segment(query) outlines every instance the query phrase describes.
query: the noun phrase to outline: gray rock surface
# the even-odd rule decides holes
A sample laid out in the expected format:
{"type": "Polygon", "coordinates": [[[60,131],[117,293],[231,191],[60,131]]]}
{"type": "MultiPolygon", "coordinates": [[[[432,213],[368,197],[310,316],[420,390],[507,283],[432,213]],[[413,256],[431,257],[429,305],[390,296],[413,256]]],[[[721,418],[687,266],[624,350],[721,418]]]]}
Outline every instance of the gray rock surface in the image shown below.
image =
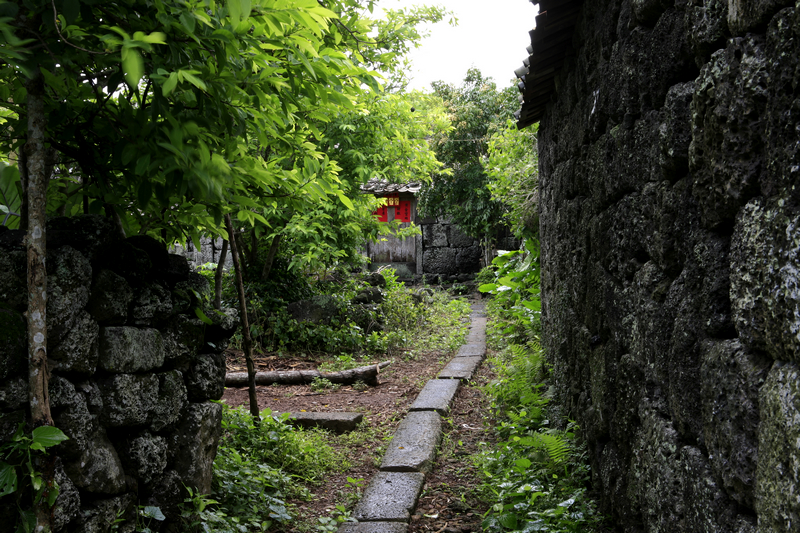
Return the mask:
{"type": "Polygon", "coordinates": [[[219,400],[222,396],[224,392],[226,368],[224,355],[220,354],[201,354],[196,357],[194,362],[186,374],[185,378],[186,388],[189,400],[197,402],[211,399],[215,400],[219,400]]]}
{"type": "Polygon", "coordinates": [[[411,472],[377,472],[353,511],[353,517],[360,522],[408,522],[422,489],[425,477],[423,473],[411,472]]]}
{"type": "Polygon", "coordinates": [[[27,326],[25,317],[20,313],[10,309],[0,308],[0,380],[5,380],[9,377],[23,371],[27,357],[27,326]]]}
{"type": "Polygon", "coordinates": [[[133,298],[133,292],[125,279],[111,270],[104,269],[99,272],[94,281],[87,309],[94,319],[103,324],[114,325],[121,325],[126,322],[128,315],[128,307],[133,298]]]}
{"type": "Polygon", "coordinates": [[[454,379],[467,380],[471,379],[474,373],[482,361],[482,357],[476,356],[470,357],[457,357],[450,361],[438,375],[438,379],[454,379]]]}
{"type": "Polygon", "coordinates": [[[139,480],[145,483],[149,482],[162,474],[167,465],[167,442],[165,438],[157,435],[153,435],[148,432],[143,432],[126,444],[124,450],[124,456],[128,465],[130,470],[135,473],[139,480]]]}
{"type": "Polygon", "coordinates": [[[797,445],[800,440],[800,368],[796,363],[774,364],[759,395],[761,421],[758,431],[758,461],[756,473],[755,506],[759,519],[759,533],[768,531],[778,533],[794,531],[800,520],[800,456],[797,445]]]}
{"type": "Polygon", "coordinates": [[[210,492],[212,477],[213,463],[221,434],[222,405],[215,403],[206,402],[189,404],[181,414],[180,421],[175,430],[167,436],[168,447],[170,455],[169,459],[174,465],[174,469],[179,475],[184,484],[204,493],[210,492]]]}
{"type": "Polygon", "coordinates": [[[151,429],[154,431],[160,431],[178,421],[184,408],[188,402],[188,392],[181,372],[177,370],[156,374],[158,381],[158,396],[157,401],[152,410],[150,418],[151,429]]]}
{"type": "Polygon", "coordinates": [[[428,381],[409,408],[409,411],[434,411],[442,416],[448,416],[450,411],[450,406],[460,385],[460,381],[451,379],[433,379],[428,381]]]}
{"type": "Polygon", "coordinates": [[[59,342],[74,326],[80,316],[88,301],[92,275],[92,267],[88,260],[79,252],[68,245],[53,252],[47,263],[47,313],[48,341],[59,342]]]}
{"type": "Polygon", "coordinates": [[[481,357],[485,356],[486,352],[486,346],[485,342],[472,342],[474,343],[463,344],[458,350],[456,356],[459,357],[481,357]]]}
{"type": "Polygon", "coordinates": [[[159,380],[154,374],[116,374],[98,383],[103,401],[102,421],[109,427],[137,426],[146,424],[155,408],[159,389],[159,380]]]}
{"type": "Polygon", "coordinates": [[[358,425],[363,421],[363,414],[354,412],[290,412],[287,422],[295,426],[306,428],[310,428],[315,427],[323,429],[339,434],[355,430],[358,425]]]}
{"type": "Polygon", "coordinates": [[[100,347],[99,366],[107,371],[117,373],[131,373],[151,370],[162,366],[164,362],[164,348],[161,334],[157,329],[114,326],[103,328],[100,334],[100,347]]]}
{"type": "Polygon", "coordinates": [[[755,483],[755,472],[758,459],[759,391],[764,383],[772,361],[747,351],[737,339],[706,344],[702,363],[703,419],[703,434],[712,469],[734,500],[750,508],[754,507],[753,491],[755,483]]]}
{"type": "MultiPolygon", "coordinates": [[[[87,311],[81,311],[73,326],[64,336],[54,347],[48,350],[48,359],[52,362],[53,368],[65,372],[71,372],[87,374],[92,374],[96,371],[99,354],[98,339],[100,327],[87,311]]],[[[48,338],[48,349],[51,342],[48,338]]]]}
{"type": "Polygon", "coordinates": [[[437,412],[427,411],[417,411],[408,413],[395,432],[393,438],[388,444],[380,467],[380,471],[391,472],[429,472],[435,460],[437,450],[442,438],[441,416],[437,412]]]}
{"type": "Polygon", "coordinates": [[[601,495],[601,506],[625,533],[689,531],[739,532],[785,530],[797,504],[791,451],[778,442],[790,441],[796,390],[774,370],[797,363],[800,319],[798,251],[800,247],[800,132],[797,128],[800,78],[800,5],[795,1],[700,0],[684,2],[598,0],[583,3],[572,40],[573,54],[556,77],[557,88],[539,124],[539,203],[542,274],[542,343],[552,368],[556,406],[579,423],[587,440],[594,484],[601,495]]]}
{"type": "Polygon", "coordinates": [[[753,349],[766,350],[776,359],[800,361],[800,209],[793,207],[788,198],[774,198],[767,202],[757,197],[745,207],[738,218],[734,234],[730,261],[736,267],[731,270],[731,290],[734,319],[737,330],[744,341],[753,349]]]}
{"type": "Polygon", "coordinates": [[[408,530],[408,525],[400,522],[346,522],[340,526],[338,530],[339,533],[406,533],[408,530]]]}

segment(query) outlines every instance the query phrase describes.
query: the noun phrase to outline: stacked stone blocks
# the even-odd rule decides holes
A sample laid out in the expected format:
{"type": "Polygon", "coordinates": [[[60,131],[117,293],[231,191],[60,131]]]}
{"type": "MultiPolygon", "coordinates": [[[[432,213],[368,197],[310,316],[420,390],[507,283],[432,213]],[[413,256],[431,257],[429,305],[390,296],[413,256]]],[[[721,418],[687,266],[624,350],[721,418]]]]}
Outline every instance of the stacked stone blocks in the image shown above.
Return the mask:
{"type": "MultiPolygon", "coordinates": [[[[56,479],[61,489],[55,508],[55,531],[90,533],[105,532],[118,517],[124,518],[119,531],[133,531],[137,505],[155,505],[174,518],[187,486],[206,493],[210,490],[212,465],[221,429],[221,406],[210,401],[222,397],[225,369],[222,353],[239,320],[234,309],[217,313],[208,307],[209,286],[204,278],[191,272],[184,258],[168,254],[160,243],[147,237],[118,238],[113,224],[101,216],[51,219],[47,226],[48,313],[48,358],[52,371],[49,388],[54,424],[70,438],[56,449],[58,457],[56,479]],[[195,316],[195,308],[201,308],[214,324],[206,325],[195,316]]],[[[19,423],[27,420],[26,338],[25,307],[25,253],[20,232],[7,230],[0,233],[0,422],[0,440],[10,438],[19,423]]],[[[16,513],[12,497],[0,499],[0,514],[11,517],[16,513]]],[[[14,526],[12,521],[0,524],[0,533],[14,526]]]]}

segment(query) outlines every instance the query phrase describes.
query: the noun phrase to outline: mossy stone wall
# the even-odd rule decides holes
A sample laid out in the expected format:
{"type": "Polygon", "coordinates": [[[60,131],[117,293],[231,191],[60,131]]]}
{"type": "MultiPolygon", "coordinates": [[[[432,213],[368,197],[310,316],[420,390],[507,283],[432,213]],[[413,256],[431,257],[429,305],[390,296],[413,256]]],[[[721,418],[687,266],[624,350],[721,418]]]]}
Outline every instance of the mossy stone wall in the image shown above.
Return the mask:
{"type": "Polygon", "coordinates": [[[781,0],[599,0],[583,3],[572,42],[574,50],[556,79],[556,92],[541,121],[539,137],[544,345],[554,367],[557,394],[563,408],[578,421],[589,443],[594,483],[604,507],[626,532],[788,533],[800,527],[800,248],[800,2],[781,0]]]}

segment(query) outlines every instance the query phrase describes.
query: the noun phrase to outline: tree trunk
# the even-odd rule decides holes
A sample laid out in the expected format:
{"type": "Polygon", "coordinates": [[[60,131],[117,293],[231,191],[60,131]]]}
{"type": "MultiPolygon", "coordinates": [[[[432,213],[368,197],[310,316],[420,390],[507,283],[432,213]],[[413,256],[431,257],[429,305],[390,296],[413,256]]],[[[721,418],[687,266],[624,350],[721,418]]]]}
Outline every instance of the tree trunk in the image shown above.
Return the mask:
{"type": "Polygon", "coordinates": [[[258,249],[258,240],[255,228],[252,228],[251,235],[251,243],[248,255],[248,264],[252,266],[256,264],[257,255],[258,249]]]}
{"type": "Polygon", "coordinates": [[[266,281],[268,279],[272,266],[275,257],[278,250],[282,236],[283,235],[279,234],[274,237],[269,250],[262,272],[261,276],[262,280],[266,281]]]}
{"type": "MultiPolygon", "coordinates": [[[[26,80],[27,100],[26,110],[28,122],[25,155],[27,185],[25,189],[27,198],[27,285],[28,291],[27,314],[29,375],[29,399],[32,427],[52,426],[53,422],[50,410],[48,387],[49,375],[47,365],[47,327],[46,312],[47,278],[45,265],[46,249],[45,223],[46,219],[46,194],[48,182],[47,165],[47,148],[45,143],[46,117],[44,110],[44,88],[42,76],[37,72],[33,78],[26,80]]],[[[47,493],[53,488],[55,455],[52,453],[42,458],[36,468],[42,472],[42,482],[45,488],[43,496],[36,505],[36,532],[47,533],[52,530],[52,510],[48,503],[47,493]]]]}
{"type": "Polygon", "coordinates": [[[228,240],[223,239],[223,243],[218,262],[217,268],[215,272],[215,291],[214,308],[220,311],[221,303],[222,281],[223,269],[225,262],[227,258],[228,246],[229,245],[228,240]]]}
{"type": "MultiPolygon", "coordinates": [[[[375,386],[379,384],[378,375],[382,369],[389,365],[389,360],[381,363],[338,372],[322,373],[316,370],[283,371],[259,372],[255,374],[255,383],[259,385],[270,385],[274,383],[286,385],[310,384],[315,378],[326,379],[337,384],[351,384],[360,381],[368,385],[375,386]]],[[[249,377],[246,372],[226,373],[225,386],[239,387],[247,385],[249,377]]]]}
{"type": "Polygon", "coordinates": [[[246,361],[249,391],[249,396],[250,412],[257,424],[260,420],[259,412],[255,387],[255,369],[252,356],[252,340],[250,335],[249,324],[247,314],[246,297],[244,291],[240,261],[237,252],[236,239],[233,232],[233,228],[230,215],[226,214],[225,219],[233,261],[239,298],[241,319],[243,335],[244,352],[246,361]]]}

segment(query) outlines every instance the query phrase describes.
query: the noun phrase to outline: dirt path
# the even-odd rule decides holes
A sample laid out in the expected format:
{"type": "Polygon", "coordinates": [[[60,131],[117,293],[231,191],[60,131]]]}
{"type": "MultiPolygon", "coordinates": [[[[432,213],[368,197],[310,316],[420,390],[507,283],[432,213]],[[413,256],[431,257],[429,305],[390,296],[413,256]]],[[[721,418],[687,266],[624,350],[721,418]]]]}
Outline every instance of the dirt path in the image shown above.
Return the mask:
{"type": "MultiPolygon", "coordinates": [[[[409,407],[427,381],[434,378],[456,353],[432,352],[416,353],[416,359],[396,357],[391,365],[380,374],[380,385],[356,391],[352,386],[343,386],[336,390],[312,391],[310,386],[278,386],[256,387],[260,410],[268,408],[275,412],[332,412],[353,411],[363,413],[365,438],[353,444],[346,450],[351,466],[346,472],[330,476],[323,485],[310,488],[314,494],[312,501],[294,501],[298,521],[289,527],[291,531],[303,531],[314,527],[317,517],[329,516],[337,504],[345,504],[350,510],[356,501],[352,485],[348,485],[347,478],[360,479],[362,489],[368,485],[377,471],[389,438],[406,415],[409,407]]],[[[434,466],[427,476],[423,491],[409,526],[409,531],[449,533],[480,531],[482,516],[486,511],[477,494],[478,474],[470,458],[484,444],[491,445],[492,434],[486,424],[490,407],[480,388],[494,377],[485,361],[471,381],[461,385],[452,405],[450,416],[444,419],[444,437],[434,466]]],[[[308,357],[280,358],[262,356],[257,362],[258,370],[312,369],[316,363],[308,357]]],[[[222,400],[233,406],[248,403],[247,388],[227,388],[222,400]]],[[[234,355],[229,360],[229,371],[237,370],[242,362],[234,355]]],[[[330,443],[336,447],[336,438],[330,443]]]]}

